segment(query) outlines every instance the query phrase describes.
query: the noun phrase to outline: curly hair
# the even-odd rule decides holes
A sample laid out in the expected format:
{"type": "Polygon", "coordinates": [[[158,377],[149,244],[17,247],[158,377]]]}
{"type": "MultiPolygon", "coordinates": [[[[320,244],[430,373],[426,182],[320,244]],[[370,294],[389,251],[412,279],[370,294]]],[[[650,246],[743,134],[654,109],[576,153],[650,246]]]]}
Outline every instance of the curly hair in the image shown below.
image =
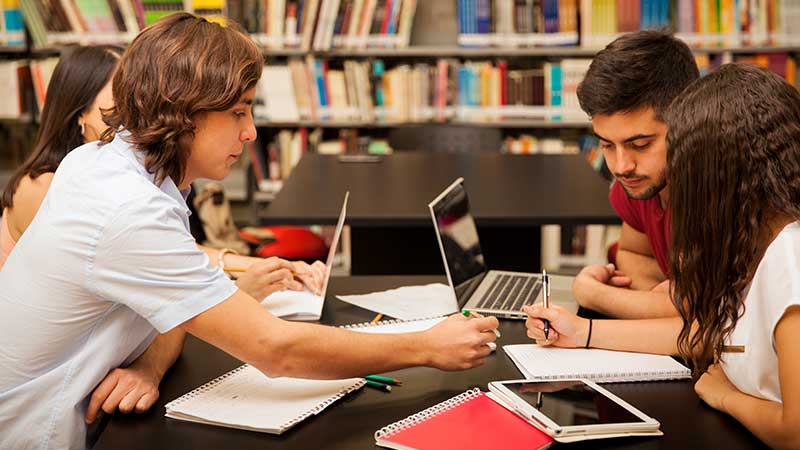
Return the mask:
{"type": "Polygon", "coordinates": [[[235,105],[246,91],[256,86],[262,72],[264,61],[260,50],[239,26],[232,23],[224,26],[188,13],[176,13],[162,19],[141,32],[124,53],[113,82],[113,95],[116,106],[103,117],[112,128],[100,138],[104,144],[114,139],[110,130],[126,129],[130,134],[125,139],[145,154],[145,168],[155,175],[157,184],[169,176],[177,185],[183,181],[189,150],[196,128],[195,119],[198,113],[226,110],[235,105]]]}
{"type": "Polygon", "coordinates": [[[667,113],[668,135],[667,167],[671,214],[671,272],[674,276],[672,299],[684,322],[678,341],[679,354],[693,363],[695,377],[700,376],[721,352],[723,344],[744,312],[746,290],[766,249],[764,238],[767,228],[766,221],[777,214],[800,219],[800,93],[778,76],[758,67],[740,64],[729,64],[692,84],[673,102],[667,113]],[[697,324],[696,333],[691,331],[693,322],[697,324]]]}

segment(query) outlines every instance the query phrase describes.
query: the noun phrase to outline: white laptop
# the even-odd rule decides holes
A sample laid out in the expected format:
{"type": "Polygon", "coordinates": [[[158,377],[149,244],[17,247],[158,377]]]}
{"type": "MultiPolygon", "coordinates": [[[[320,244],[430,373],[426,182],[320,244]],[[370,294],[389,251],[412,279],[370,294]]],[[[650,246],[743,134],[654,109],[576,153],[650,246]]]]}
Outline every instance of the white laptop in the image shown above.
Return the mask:
{"type": "Polygon", "coordinates": [[[285,290],[273,293],[260,302],[274,315],[289,320],[310,321],[319,320],[321,316],[334,258],[346,217],[346,212],[349,195],[349,190],[345,196],[334,235],[326,262],[326,269],[322,292],[319,296],[306,289],[302,291],[285,290]]]}
{"type": "MultiPolygon", "coordinates": [[[[442,255],[449,284],[454,291],[460,308],[484,314],[513,319],[525,319],[526,315],[521,309],[523,305],[529,305],[542,301],[542,289],[541,274],[492,270],[488,270],[482,252],[475,223],[470,211],[468,197],[463,185],[463,178],[459,178],[429,204],[434,226],[442,255]]],[[[558,304],[573,311],[577,311],[577,305],[572,296],[571,288],[574,277],[550,275],[550,304],[558,304]]]]}

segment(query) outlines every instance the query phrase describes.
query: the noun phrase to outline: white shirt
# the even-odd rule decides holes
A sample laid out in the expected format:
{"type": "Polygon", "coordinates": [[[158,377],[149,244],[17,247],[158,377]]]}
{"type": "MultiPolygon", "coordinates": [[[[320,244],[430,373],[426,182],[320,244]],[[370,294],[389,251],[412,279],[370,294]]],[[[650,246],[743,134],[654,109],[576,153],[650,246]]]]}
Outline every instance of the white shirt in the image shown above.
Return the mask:
{"type": "Polygon", "coordinates": [[[792,222],[782,230],[769,246],[758,266],[745,298],[743,315],[737,322],[735,328],[724,344],[745,346],[745,353],[725,353],[721,355],[722,368],[732,383],[741,391],[752,396],[776,402],[782,401],[774,336],[776,326],[788,308],[793,305],[800,305],[800,225],[792,222]]]}
{"type": "Polygon", "coordinates": [[[84,449],[86,429],[84,418],[91,392],[110,370],[130,363],[144,351],[157,332],[167,331],[232,296],[237,287],[218,269],[208,267],[208,259],[190,235],[185,198],[169,177],[158,187],[143,165],[141,153],[134,150],[119,134],[110,145],[86,144],[72,151],[61,163],[38,213],[17,244],[0,273],[0,449],[84,449]]]}

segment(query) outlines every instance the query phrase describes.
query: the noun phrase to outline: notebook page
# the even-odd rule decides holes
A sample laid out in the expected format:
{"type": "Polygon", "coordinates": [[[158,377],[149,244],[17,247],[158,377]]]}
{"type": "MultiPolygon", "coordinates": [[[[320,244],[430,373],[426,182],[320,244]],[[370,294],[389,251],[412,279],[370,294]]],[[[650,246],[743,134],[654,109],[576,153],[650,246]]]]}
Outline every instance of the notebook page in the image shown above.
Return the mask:
{"type": "Polygon", "coordinates": [[[393,320],[378,322],[374,324],[369,323],[350,325],[343,327],[352,331],[375,334],[394,334],[426,331],[447,318],[445,317],[436,317],[434,318],[406,321],[393,320]]]}
{"type": "Polygon", "coordinates": [[[344,394],[363,385],[363,379],[357,378],[338,380],[310,380],[290,378],[269,378],[253,366],[245,365],[166,405],[168,417],[172,417],[176,414],[193,417],[203,422],[279,433],[308,416],[319,412],[344,394]]]}
{"type": "Polygon", "coordinates": [[[649,381],[685,378],[690,378],[690,370],[668,356],[612,351],[596,349],[564,349],[527,344],[509,345],[502,347],[527,379],[548,379],[585,378],[600,382],[649,381]]]}

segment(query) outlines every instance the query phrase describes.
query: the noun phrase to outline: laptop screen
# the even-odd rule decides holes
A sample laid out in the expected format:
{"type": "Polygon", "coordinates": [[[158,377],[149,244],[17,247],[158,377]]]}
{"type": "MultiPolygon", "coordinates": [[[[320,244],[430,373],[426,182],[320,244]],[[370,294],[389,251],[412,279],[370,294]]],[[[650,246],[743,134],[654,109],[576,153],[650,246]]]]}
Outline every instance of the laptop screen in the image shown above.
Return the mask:
{"type": "Polygon", "coordinates": [[[460,179],[455,183],[436,200],[430,206],[437,225],[439,237],[451,280],[460,300],[459,287],[487,270],[481,248],[475,223],[470,211],[468,197],[460,179]]]}

